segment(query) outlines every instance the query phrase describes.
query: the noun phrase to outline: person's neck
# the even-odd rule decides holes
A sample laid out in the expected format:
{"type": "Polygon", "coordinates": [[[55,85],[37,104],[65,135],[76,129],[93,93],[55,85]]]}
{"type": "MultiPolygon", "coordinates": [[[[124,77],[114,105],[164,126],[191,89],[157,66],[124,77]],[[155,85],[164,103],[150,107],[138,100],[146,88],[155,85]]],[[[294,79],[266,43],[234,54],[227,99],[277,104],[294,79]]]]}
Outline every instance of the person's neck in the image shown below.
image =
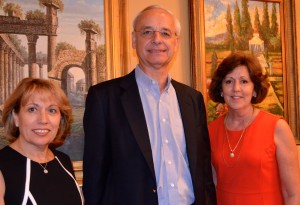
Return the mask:
{"type": "Polygon", "coordinates": [[[9,145],[12,148],[24,156],[32,160],[40,163],[44,163],[49,161],[53,159],[54,155],[52,153],[49,149],[48,146],[44,146],[40,147],[30,144],[23,143],[22,140],[18,139],[9,145]]]}
{"type": "Polygon", "coordinates": [[[240,110],[242,111],[230,110],[230,108],[226,116],[227,126],[234,130],[238,130],[242,129],[246,126],[247,126],[252,122],[255,117],[255,108],[252,106],[248,108],[250,109],[240,110]]]}
{"type": "Polygon", "coordinates": [[[140,64],[140,67],[146,75],[150,77],[152,79],[158,82],[158,85],[161,93],[163,92],[167,84],[168,78],[168,69],[167,67],[155,68],[150,68],[142,67],[140,64]]]}

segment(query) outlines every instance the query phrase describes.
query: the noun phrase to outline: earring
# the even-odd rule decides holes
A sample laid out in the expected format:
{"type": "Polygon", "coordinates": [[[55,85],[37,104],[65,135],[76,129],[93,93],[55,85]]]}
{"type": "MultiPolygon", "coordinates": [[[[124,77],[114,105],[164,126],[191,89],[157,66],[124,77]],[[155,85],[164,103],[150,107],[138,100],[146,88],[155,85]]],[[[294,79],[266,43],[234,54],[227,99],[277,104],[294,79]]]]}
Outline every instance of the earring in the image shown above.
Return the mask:
{"type": "Polygon", "coordinates": [[[220,93],[221,97],[223,97],[223,92],[220,93]]]}
{"type": "Polygon", "coordinates": [[[254,90],[253,97],[256,98],[257,96],[257,95],[255,91],[254,90]]]}

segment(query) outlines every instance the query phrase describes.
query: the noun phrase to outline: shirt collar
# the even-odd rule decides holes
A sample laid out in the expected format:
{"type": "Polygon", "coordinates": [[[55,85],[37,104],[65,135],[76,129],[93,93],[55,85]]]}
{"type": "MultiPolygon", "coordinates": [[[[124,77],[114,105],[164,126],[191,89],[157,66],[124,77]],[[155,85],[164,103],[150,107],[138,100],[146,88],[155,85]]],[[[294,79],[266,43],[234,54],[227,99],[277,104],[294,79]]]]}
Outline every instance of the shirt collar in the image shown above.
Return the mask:
{"type": "MultiPolygon", "coordinates": [[[[144,72],[140,67],[138,64],[135,69],[135,74],[136,80],[138,84],[145,88],[150,88],[154,85],[158,85],[157,81],[151,78],[146,74],[144,72]]],[[[167,93],[171,84],[171,77],[168,73],[167,82],[167,84],[165,88],[165,90],[167,93]]]]}

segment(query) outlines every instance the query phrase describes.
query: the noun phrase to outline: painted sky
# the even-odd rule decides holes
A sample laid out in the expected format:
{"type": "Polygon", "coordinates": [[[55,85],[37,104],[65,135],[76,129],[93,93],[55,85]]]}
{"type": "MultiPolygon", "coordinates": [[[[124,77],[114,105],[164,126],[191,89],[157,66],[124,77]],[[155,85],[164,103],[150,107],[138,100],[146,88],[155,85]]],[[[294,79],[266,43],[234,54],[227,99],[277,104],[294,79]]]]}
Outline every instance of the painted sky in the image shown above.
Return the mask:
{"type": "MultiPolygon", "coordinates": [[[[204,0],[205,25],[205,33],[206,37],[212,37],[218,34],[222,34],[222,33],[226,32],[226,23],[227,25],[226,19],[227,7],[229,3],[231,11],[231,14],[233,19],[233,14],[236,3],[236,0],[204,0]]],[[[261,22],[263,16],[262,12],[263,4],[262,2],[254,1],[250,1],[248,2],[250,17],[251,15],[252,24],[253,26],[255,7],[257,6],[260,19],[261,22]]],[[[276,6],[278,14],[277,17],[278,23],[280,26],[279,9],[279,3],[277,3],[276,6]]],[[[268,3],[269,15],[270,19],[271,17],[272,7],[272,3],[268,3]]],[[[240,12],[242,11],[241,2],[241,0],[237,0],[239,6],[240,12]]],[[[270,21],[271,23],[271,18],[270,21]]]]}
{"type": "MultiPolygon", "coordinates": [[[[64,7],[63,12],[58,12],[59,26],[57,32],[57,42],[67,42],[75,46],[79,50],[85,50],[85,36],[81,35],[78,26],[81,20],[88,20],[92,19],[99,24],[102,29],[104,29],[104,9],[103,0],[62,0],[64,7]]],[[[6,3],[17,3],[22,7],[24,15],[28,10],[34,10],[39,9],[45,12],[45,8],[40,8],[39,5],[38,0],[6,0],[6,3]]],[[[47,53],[47,37],[40,36],[37,43],[37,52],[42,51],[40,52],[47,53]]],[[[27,47],[27,42],[26,37],[20,35],[19,37],[22,41],[22,44],[27,47]]],[[[104,44],[104,37],[98,40],[98,44],[104,44]]],[[[0,11],[0,15],[4,15],[2,8],[0,11]]]]}

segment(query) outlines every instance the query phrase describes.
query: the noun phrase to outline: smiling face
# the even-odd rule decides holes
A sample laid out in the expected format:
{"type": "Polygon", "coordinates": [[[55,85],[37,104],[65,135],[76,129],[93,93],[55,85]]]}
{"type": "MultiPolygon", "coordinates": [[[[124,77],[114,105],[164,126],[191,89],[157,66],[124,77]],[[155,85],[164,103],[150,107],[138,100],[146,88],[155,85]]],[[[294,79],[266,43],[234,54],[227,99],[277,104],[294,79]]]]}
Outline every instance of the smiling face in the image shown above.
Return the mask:
{"type": "Polygon", "coordinates": [[[250,107],[252,107],[251,100],[255,91],[254,90],[254,84],[251,80],[248,70],[246,66],[237,66],[232,72],[227,74],[225,77],[222,82],[222,90],[224,98],[225,101],[228,106],[229,109],[234,110],[246,109],[250,107]]]}
{"type": "Polygon", "coordinates": [[[47,147],[54,139],[56,137],[59,126],[60,125],[61,115],[59,108],[54,97],[50,93],[48,94],[43,93],[43,95],[39,94],[33,94],[25,103],[21,103],[21,105],[19,113],[13,113],[13,117],[17,127],[19,127],[20,134],[18,139],[27,145],[31,145],[41,147],[47,147]]]}
{"type": "Polygon", "coordinates": [[[142,13],[138,20],[136,24],[135,30],[132,34],[132,46],[136,51],[139,58],[139,63],[141,67],[144,71],[150,71],[154,69],[158,70],[159,69],[167,67],[169,63],[172,59],[177,50],[178,46],[179,37],[175,35],[175,22],[173,16],[165,11],[161,9],[152,9],[146,11],[142,13]],[[152,37],[146,37],[142,32],[149,31],[165,31],[172,34],[171,38],[164,38],[160,32],[154,32],[152,37]]]}

